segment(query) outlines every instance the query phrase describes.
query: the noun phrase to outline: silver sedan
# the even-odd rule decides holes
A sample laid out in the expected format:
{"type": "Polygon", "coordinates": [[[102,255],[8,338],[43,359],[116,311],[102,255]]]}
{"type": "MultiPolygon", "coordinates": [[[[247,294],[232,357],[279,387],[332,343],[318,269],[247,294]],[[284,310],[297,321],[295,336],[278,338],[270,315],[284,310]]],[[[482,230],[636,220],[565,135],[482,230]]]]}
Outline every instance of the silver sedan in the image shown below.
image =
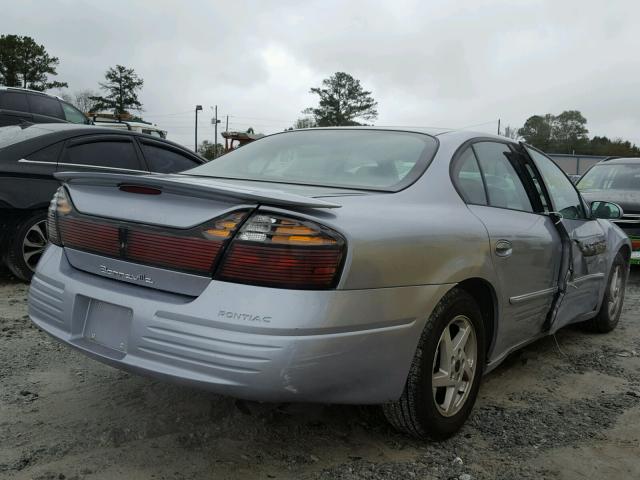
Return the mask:
{"type": "Polygon", "coordinates": [[[494,368],[511,352],[570,323],[581,322],[594,331],[607,332],[615,328],[621,312],[631,250],[627,236],[608,220],[623,215],[618,204],[584,201],[565,174],[544,153],[505,138],[461,131],[406,131],[372,128],[329,128],[292,131],[269,136],[179,175],[136,175],[81,172],[56,174],[63,184],[54,197],[47,217],[50,243],[37,268],[29,293],[29,314],[35,324],[63,342],[100,361],[141,374],[251,400],[380,404],[392,425],[417,437],[446,438],[460,428],[473,407],[483,374],[494,368]]]}

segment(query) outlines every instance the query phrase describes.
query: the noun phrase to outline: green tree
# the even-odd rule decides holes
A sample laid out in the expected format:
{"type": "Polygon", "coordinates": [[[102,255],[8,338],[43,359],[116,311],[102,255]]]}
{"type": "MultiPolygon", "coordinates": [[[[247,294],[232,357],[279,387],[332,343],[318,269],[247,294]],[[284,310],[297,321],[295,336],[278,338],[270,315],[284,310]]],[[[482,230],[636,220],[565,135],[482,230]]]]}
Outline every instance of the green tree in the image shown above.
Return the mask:
{"type": "Polygon", "coordinates": [[[560,115],[554,117],[552,126],[551,141],[556,153],[572,153],[575,151],[583,149],[589,140],[587,135],[589,130],[586,128],[587,120],[578,110],[563,111],[560,115]]]}
{"type": "Polygon", "coordinates": [[[523,138],[525,142],[544,151],[548,151],[552,139],[551,135],[553,126],[554,115],[548,114],[544,116],[534,115],[526,119],[524,126],[518,130],[518,135],[523,138]]]}
{"type": "Polygon", "coordinates": [[[588,136],[587,120],[578,110],[567,110],[556,116],[551,114],[542,115],[534,115],[528,118],[523,127],[518,130],[518,134],[529,144],[549,153],[561,153],[585,155],[620,156],[640,156],[640,149],[636,145],[622,139],[612,140],[604,136],[595,136],[590,140],[588,136]]]}
{"type": "Polygon", "coordinates": [[[92,107],[97,110],[111,110],[117,118],[129,114],[128,110],[142,110],[142,104],[138,98],[138,92],[142,87],[144,82],[135,72],[133,68],[127,68],[121,65],[117,65],[108,69],[105,75],[106,83],[100,83],[100,87],[107,93],[103,96],[96,96],[90,97],[95,103],[92,107]]]}
{"type": "Polygon", "coordinates": [[[37,44],[33,38],[19,35],[0,35],[0,84],[7,86],[27,88],[40,91],[53,88],[62,88],[68,86],[66,82],[49,81],[49,76],[57,75],[56,69],[59,64],[59,59],[48,54],[44,46],[37,44]]]}
{"type": "Polygon", "coordinates": [[[294,124],[291,128],[292,130],[295,129],[314,128],[318,126],[317,125],[314,119],[314,118],[309,117],[305,117],[303,118],[298,118],[294,124]]]}
{"type": "Polygon", "coordinates": [[[214,143],[207,140],[205,140],[198,146],[198,153],[205,158],[209,160],[212,160],[224,154],[224,149],[223,145],[219,143],[215,146],[214,143]]]}
{"type": "Polygon", "coordinates": [[[321,127],[328,126],[340,126],[361,125],[357,119],[372,120],[377,119],[377,103],[372,96],[370,91],[365,91],[362,87],[359,80],[344,72],[336,72],[333,76],[322,81],[322,87],[311,88],[310,92],[319,96],[319,103],[317,107],[309,107],[302,112],[313,115],[316,124],[321,127]]]}

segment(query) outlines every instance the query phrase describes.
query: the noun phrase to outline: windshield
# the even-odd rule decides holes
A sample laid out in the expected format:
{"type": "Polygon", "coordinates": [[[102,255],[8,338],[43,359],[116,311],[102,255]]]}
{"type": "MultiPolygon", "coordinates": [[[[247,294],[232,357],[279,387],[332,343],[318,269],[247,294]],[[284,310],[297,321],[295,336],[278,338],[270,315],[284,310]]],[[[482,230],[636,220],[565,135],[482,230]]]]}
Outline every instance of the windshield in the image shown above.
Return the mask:
{"type": "Polygon", "coordinates": [[[50,133],[52,132],[47,129],[41,128],[31,124],[27,126],[14,125],[10,126],[0,127],[0,149],[4,148],[31,138],[50,133]]]}
{"type": "Polygon", "coordinates": [[[274,182],[393,191],[397,191],[413,182],[421,175],[437,149],[437,141],[431,136],[414,133],[377,130],[351,130],[329,129],[295,131],[269,136],[239,148],[213,161],[185,172],[192,175],[274,182]]]}
{"type": "Polygon", "coordinates": [[[587,172],[577,184],[577,188],[582,191],[587,190],[640,190],[640,163],[636,164],[600,164],[595,166],[587,172]]]}

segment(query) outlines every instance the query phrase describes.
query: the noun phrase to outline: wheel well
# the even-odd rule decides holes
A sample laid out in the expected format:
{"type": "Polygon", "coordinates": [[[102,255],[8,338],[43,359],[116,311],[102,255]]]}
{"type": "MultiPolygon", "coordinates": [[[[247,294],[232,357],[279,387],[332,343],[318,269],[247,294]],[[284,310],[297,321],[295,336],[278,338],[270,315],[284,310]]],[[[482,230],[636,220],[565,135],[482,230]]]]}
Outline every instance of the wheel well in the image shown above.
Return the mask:
{"type": "Polygon", "coordinates": [[[622,253],[627,261],[630,260],[631,254],[631,250],[628,245],[624,244],[620,249],[619,252],[622,253]]]}
{"type": "Polygon", "coordinates": [[[494,342],[494,335],[496,331],[495,326],[497,322],[497,297],[493,286],[485,280],[478,278],[471,278],[458,283],[458,287],[464,290],[473,297],[478,304],[480,308],[485,329],[487,341],[486,350],[488,354],[494,342]]]}

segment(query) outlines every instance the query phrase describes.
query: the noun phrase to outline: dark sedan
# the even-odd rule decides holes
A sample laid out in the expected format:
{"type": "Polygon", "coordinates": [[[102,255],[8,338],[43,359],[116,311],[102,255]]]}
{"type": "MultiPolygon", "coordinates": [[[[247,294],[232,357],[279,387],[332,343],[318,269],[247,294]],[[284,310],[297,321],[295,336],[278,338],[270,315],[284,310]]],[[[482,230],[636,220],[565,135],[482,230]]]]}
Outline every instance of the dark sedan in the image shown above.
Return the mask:
{"type": "Polygon", "coordinates": [[[587,200],[604,200],[616,203],[622,207],[624,214],[621,219],[615,220],[616,224],[628,234],[632,241],[633,251],[631,257],[631,264],[640,264],[640,158],[617,158],[600,162],[590,169],[578,182],[577,187],[587,200]]]}
{"type": "Polygon", "coordinates": [[[50,124],[24,124],[0,128],[0,258],[18,278],[29,280],[47,242],[46,213],[50,201],[59,184],[52,174],[61,171],[87,171],[133,173],[174,173],[189,169],[204,163],[205,159],[175,143],[135,132],[66,123],[50,124]]]}

